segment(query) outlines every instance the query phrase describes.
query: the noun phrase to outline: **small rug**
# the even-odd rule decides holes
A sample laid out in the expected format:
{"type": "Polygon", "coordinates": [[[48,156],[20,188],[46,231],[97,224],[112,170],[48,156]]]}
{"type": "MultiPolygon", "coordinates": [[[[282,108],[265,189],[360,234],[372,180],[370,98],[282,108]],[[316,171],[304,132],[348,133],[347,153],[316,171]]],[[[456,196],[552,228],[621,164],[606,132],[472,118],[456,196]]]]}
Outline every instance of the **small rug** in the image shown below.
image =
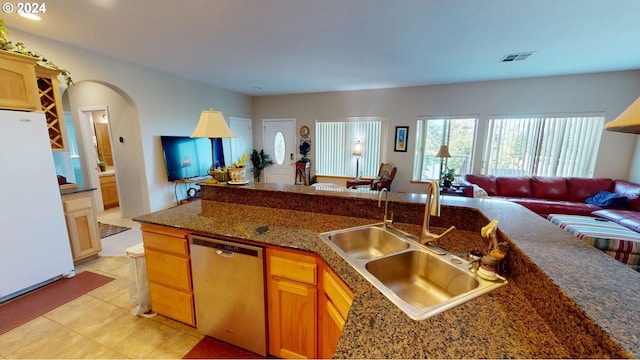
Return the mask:
{"type": "Polygon", "coordinates": [[[125,227],[109,224],[98,222],[100,234],[100,238],[106,238],[106,237],[120,233],[130,229],[129,227],[125,227]]]}
{"type": "Polygon", "coordinates": [[[203,337],[182,359],[260,359],[264,357],[249,351],[245,350],[208,336],[203,337]]]}
{"type": "Polygon", "coordinates": [[[0,305],[0,335],[38,317],[103,285],[113,280],[113,278],[87,271],[83,271],[72,278],[64,278],[41,288],[32,291],[19,297],[8,301],[0,305]]]}

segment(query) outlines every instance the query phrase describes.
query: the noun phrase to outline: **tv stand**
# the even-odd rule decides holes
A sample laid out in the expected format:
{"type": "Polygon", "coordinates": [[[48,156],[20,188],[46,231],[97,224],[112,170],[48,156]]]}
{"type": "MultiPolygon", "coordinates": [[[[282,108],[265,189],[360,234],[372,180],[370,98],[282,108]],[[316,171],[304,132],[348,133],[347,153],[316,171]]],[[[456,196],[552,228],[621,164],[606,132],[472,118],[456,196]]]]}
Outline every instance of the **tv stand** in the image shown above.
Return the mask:
{"type": "Polygon", "coordinates": [[[200,177],[195,177],[176,180],[174,182],[174,192],[177,204],[181,205],[200,198],[200,189],[195,187],[191,186],[191,184],[195,184],[203,182],[211,178],[210,176],[204,176],[200,177]],[[179,200],[178,193],[178,187],[179,183],[184,185],[185,198],[179,200]]]}

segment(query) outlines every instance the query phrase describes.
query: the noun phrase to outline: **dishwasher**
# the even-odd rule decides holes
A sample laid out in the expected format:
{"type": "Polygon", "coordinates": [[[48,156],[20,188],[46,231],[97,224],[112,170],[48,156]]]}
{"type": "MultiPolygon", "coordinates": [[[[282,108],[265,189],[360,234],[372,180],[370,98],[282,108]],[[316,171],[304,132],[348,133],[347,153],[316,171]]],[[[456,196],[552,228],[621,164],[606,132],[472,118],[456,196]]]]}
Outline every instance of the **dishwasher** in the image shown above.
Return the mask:
{"type": "Polygon", "coordinates": [[[202,333],[261,355],[266,356],[267,352],[264,271],[264,248],[213,238],[194,235],[190,235],[190,245],[197,330],[202,333]]]}

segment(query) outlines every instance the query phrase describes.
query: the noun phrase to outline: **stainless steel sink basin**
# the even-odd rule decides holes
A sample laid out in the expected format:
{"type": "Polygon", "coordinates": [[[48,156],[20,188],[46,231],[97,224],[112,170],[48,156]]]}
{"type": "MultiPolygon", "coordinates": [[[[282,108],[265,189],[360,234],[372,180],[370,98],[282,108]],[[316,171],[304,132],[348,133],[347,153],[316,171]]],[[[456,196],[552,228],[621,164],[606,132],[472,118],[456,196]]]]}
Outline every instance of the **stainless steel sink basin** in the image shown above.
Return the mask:
{"type": "Polygon", "coordinates": [[[364,227],[342,232],[336,232],[329,235],[329,239],[347,255],[359,259],[370,259],[380,257],[388,254],[397,252],[408,248],[409,244],[405,241],[392,233],[380,227],[364,227]]]}
{"type": "Polygon", "coordinates": [[[381,292],[393,303],[414,320],[423,320],[459,305],[506,284],[506,280],[501,277],[494,281],[488,281],[478,277],[471,269],[469,262],[439,248],[434,249],[429,246],[419,244],[416,237],[394,228],[384,227],[380,223],[318,234],[320,238],[381,292]]]}
{"type": "Polygon", "coordinates": [[[368,272],[375,277],[385,286],[407,303],[420,307],[432,306],[450,299],[454,297],[473,290],[480,284],[474,275],[457,267],[437,259],[435,255],[422,251],[408,251],[373,261],[368,262],[365,267],[368,272]]]}

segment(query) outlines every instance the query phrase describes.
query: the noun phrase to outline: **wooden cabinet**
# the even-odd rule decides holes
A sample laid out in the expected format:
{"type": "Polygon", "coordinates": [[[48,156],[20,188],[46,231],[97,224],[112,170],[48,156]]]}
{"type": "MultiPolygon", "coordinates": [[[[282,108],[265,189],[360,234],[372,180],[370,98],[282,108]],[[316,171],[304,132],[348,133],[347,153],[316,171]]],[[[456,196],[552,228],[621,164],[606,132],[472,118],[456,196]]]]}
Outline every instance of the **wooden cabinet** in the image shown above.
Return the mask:
{"type": "Polygon", "coordinates": [[[62,196],[62,199],[69,239],[72,251],[73,260],[76,262],[97,256],[101,249],[102,251],[95,206],[92,191],[71,194],[62,196]]]}
{"type": "Polygon", "coordinates": [[[51,146],[53,151],[69,151],[67,138],[66,127],[64,120],[64,115],[57,76],[62,72],[60,70],[56,70],[40,66],[36,66],[35,70],[36,74],[39,99],[41,106],[41,110],[45,113],[51,146]]]}
{"type": "Polygon", "coordinates": [[[269,338],[269,351],[271,355],[283,358],[315,358],[317,354],[316,346],[317,340],[317,292],[316,288],[317,280],[317,262],[315,256],[296,251],[271,248],[267,248],[267,278],[268,300],[269,338]]]}
{"type": "Polygon", "coordinates": [[[39,59],[7,51],[0,51],[0,109],[20,110],[31,111],[38,111],[41,109],[36,80],[35,65],[39,59]]]}
{"type": "Polygon", "coordinates": [[[102,154],[106,165],[109,166],[113,166],[113,158],[110,138],[109,127],[109,123],[94,122],[98,152],[98,154],[102,154]]]}
{"type": "Polygon", "coordinates": [[[327,266],[323,264],[320,286],[321,290],[319,295],[318,326],[319,324],[318,358],[332,358],[334,353],[353,299],[353,293],[327,266]]]}
{"type": "Polygon", "coordinates": [[[163,226],[145,224],[140,228],[142,230],[152,310],[157,313],[195,327],[195,317],[188,237],[188,233],[182,230],[163,226]]]}
{"type": "Polygon", "coordinates": [[[119,206],[118,195],[115,174],[108,175],[101,175],[99,178],[100,183],[100,187],[104,208],[107,209],[119,206]]]}

